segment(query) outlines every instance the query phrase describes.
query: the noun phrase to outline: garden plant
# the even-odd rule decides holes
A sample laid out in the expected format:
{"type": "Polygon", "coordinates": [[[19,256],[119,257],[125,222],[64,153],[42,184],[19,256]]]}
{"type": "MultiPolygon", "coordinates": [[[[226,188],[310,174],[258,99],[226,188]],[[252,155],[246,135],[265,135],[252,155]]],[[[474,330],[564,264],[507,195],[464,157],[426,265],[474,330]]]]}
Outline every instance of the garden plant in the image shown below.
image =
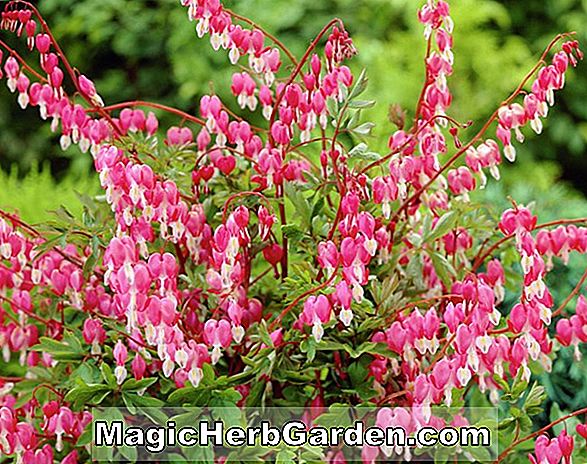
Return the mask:
{"type": "MultiPolygon", "coordinates": [[[[340,19],[332,19],[308,44],[303,56],[295,56],[278,38],[216,0],[181,0],[198,37],[208,37],[212,46],[236,67],[229,85],[235,101],[225,102],[213,93],[200,99],[198,115],[149,101],[104,102],[92,80],[70,62],[37,8],[24,0],[6,2],[1,18],[0,75],[23,109],[34,108],[58,136],[62,149],[75,145],[92,158],[103,190],[99,196],[80,193],[81,216],[62,208],[46,223],[30,225],[12,213],[0,210],[0,343],[3,355],[0,380],[0,461],[43,464],[88,462],[93,406],[124,406],[130,409],[161,406],[306,407],[328,416],[332,404],[379,406],[377,424],[398,419],[409,432],[427,424],[443,425],[434,408],[492,407],[499,411],[499,453],[493,456],[485,449],[462,449],[460,459],[485,462],[551,464],[587,461],[587,406],[540,425],[537,420],[547,396],[536,376],[550,370],[558,355],[570,350],[581,363],[581,344],[587,342],[587,301],[583,295],[587,270],[564,300],[555,301],[546,283],[554,264],[587,253],[587,217],[538,223],[536,211],[511,199],[511,207],[496,218],[477,190],[499,180],[502,161],[513,162],[525,132],[541,132],[556,93],[564,89],[567,72],[584,58],[572,31],[556,36],[509,96],[495,95],[496,110],[475,134],[470,131],[473,122],[450,117],[453,23],[447,1],[427,0],[418,12],[426,44],[420,97],[411,111],[393,106],[390,117],[398,129],[389,136],[387,153],[368,148],[373,124],[360,115],[376,103],[363,98],[369,71],[354,75],[346,64],[358,51],[340,19]],[[166,112],[177,118],[176,126],[159,128],[159,117],[166,112]]],[[[419,451],[408,448],[382,449],[365,446],[359,454],[363,462],[410,459],[419,451]]],[[[320,456],[311,450],[279,449],[278,460],[346,462],[344,451],[320,456]]],[[[274,458],[276,453],[261,449],[257,458],[274,458]]],[[[213,459],[207,449],[191,460],[213,459]]],[[[446,463],[443,453],[427,457],[446,463]]]]}

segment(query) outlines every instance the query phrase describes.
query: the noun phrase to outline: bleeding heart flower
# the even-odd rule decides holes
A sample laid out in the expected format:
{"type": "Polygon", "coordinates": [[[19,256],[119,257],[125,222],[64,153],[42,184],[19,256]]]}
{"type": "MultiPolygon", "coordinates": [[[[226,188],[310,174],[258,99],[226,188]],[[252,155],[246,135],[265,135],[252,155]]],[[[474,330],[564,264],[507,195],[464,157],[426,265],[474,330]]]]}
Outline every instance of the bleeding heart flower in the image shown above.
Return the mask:
{"type": "Polygon", "coordinates": [[[268,246],[263,249],[263,255],[267,262],[268,262],[275,267],[279,263],[282,258],[283,254],[283,248],[279,245],[274,243],[274,244],[268,246]]]}

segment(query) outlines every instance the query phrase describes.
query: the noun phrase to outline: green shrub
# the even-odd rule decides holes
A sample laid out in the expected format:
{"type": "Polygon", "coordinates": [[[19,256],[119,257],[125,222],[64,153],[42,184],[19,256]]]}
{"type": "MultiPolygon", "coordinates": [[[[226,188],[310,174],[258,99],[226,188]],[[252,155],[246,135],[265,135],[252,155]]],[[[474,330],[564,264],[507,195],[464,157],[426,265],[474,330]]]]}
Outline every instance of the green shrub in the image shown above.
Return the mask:
{"type": "Polygon", "coordinates": [[[40,168],[35,164],[27,175],[20,179],[17,167],[13,166],[9,173],[0,170],[0,208],[12,212],[18,213],[21,218],[30,223],[37,223],[46,221],[54,217],[52,212],[63,206],[78,218],[81,214],[83,206],[79,199],[79,194],[93,195],[98,193],[99,183],[96,175],[76,176],[68,173],[61,181],[54,180],[47,164],[40,168]]]}

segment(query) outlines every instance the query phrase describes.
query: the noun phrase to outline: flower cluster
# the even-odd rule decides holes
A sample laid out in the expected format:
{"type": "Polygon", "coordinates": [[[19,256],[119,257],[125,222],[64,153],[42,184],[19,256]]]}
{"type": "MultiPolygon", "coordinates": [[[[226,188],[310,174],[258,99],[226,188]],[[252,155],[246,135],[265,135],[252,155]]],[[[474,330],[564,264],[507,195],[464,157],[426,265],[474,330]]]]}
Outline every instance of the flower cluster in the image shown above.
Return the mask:
{"type": "Polygon", "coordinates": [[[571,457],[574,446],[574,440],[572,436],[569,436],[567,432],[564,429],[558,437],[550,439],[545,435],[541,435],[537,438],[535,446],[535,455],[529,455],[529,459],[532,464],[538,464],[542,462],[546,462],[556,464],[561,463],[566,464],[570,464],[572,460],[571,457]]]}
{"type": "Polygon", "coordinates": [[[563,50],[555,54],[550,65],[541,68],[536,79],[531,86],[532,91],[524,97],[523,105],[515,103],[500,107],[498,111],[498,125],[496,135],[503,145],[505,157],[511,162],[515,161],[516,151],[511,142],[511,133],[513,129],[517,141],[521,143],[525,140],[520,128],[529,122],[532,129],[539,135],[542,131],[543,125],[541,119],[547,116],[549,106],[554,105],[554,91],[562,89],[565,83],[565,74],[570,62],[576,65],[578,59],[582,59],[583,55],[579,49],[577,41],[570,41],[564,44],[563,50]]]}

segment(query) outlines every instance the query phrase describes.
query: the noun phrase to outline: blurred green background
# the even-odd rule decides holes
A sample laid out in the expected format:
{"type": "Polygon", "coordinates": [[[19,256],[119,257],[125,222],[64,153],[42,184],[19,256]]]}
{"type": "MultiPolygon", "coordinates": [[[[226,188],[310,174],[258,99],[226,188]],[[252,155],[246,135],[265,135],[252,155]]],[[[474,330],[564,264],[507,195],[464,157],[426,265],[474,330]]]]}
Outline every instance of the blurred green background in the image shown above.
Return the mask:
{"type": "MultiPolygon", "coordinates": [[[[214,88],[236,110],[236,102],[228,93],[231,74],[234,70],[224,53],[214,53],[206,40],[199,40],[179,0],[38,0],[38,5],[74,65],[82,72],[93,78],[106,102],[111,103],[137,98],[148,99],[195,111],[199,97],[214,88]]],[[[370,80],[369,93],[379,103],[366,116],[378,124],[374,144],[382,148],[394,127],[387,119],[389,104],[398,103],[409,111],[414,105],[422,85],[424,43],[421,26],[416,19],[416,11],[422,2],[413,0],[234,0],[224,2],[229,7],[253,19],[277,35],[299,56],[313,37],[330,18],[337,16],[344,20],[356,43],[360,54],[350,63],[356,71],[366,67],[370,80]]],[[[450,80],[454,94],[452,113],[457,119],[482,121],[517,84],[555,34],[562,31],[577,30],[583,43],[587,43],[587,0],[452,0],[451,6],[455,24],[455,70],[450,80]]],[[[520,150],[520,162],[527,165],[526,173],[539,168],[535,161],[553,161],[564,179],[570,180],[577,189],[587,192],[587,162],[583,158],[587,142],[587,68],[584,64],[569,74],[568,86],[560,95],[542,137],[530,139],[520,150]]],[[[70,172],[84,176],[89,170],[90,158],[79,154],[76,148],[61,152],[47,125],[40,122],[35,110],[21,111],[4,85],[0,92],[0,165],[7,172],[16,162],[21,176],[48,160],[53,176],[60,178],[70,172]]]]}
{"type": "MultiPolygon", "coordinates": [[[[195,112],[200,95],[214,89],[235,112],[237,103],[229,94],[230,77],[234,70],[224,53],[214,53],[206,40],[196,39],[195,25],[187,20],[186,10],[173,0],[41,0],[36,2],[71,61],[80,71],[94,79],[107,105],[131,99],[147,99],[195,112]]],[[[382,151],[394,126],[388,119],[389,105],[398,104],[411,113],[422,85],[424,44],[421,25],[416,21],[416,11],[423,2],[411,0],[226,0],[225,5],[254,20],[281,38],[298,56],[327,21],[335,15],[344,20],[360,53],[350,64],[356,72],[366,67],[370,81],[369,96],[378,102],[364,117],[377,123],[372,145],[382,151]]],[[[451,115],[460,120],[482,122],[520,81],[555,34],[575,30],[584,47],[587,42],[587,0],[454,0],[450,2],[456,26],[454,37],[455,67],[450,83],[455,95],[451,115]]],[[[546,122],[544,133],[538,138],[529,134],[528,141],[518,149],[518,161],[506,171],[502,183],[491,182],[482,194],[499,210],[508,207],[508,195],[520,203],[535,201],[541,222],[556,218],[587,216],[587,86],[587,67],[584,63],[568,74],[567,87],[557,95],[557,103],[546,122]]],[[[65,204],[73,213],[81,210],[74,191],[98,191],[97,179],[91,168],[91,158],[73,147],[63,153],[48,126],[40,121],[35,110],[21,111],[4,85],[0,92],[0,206],[19,211],[31,223],[47,219],[50,210],[65,204]]],[[[544,378],[551,398],[559,402],[562,408],[574,409],[587,403],[587,362],[573,362],[568,352],[555,366],[556,377],[544,378]]],[[[557,268],[551,277],[557,301],[562,301],[582,274],[587,261],[575,256],[569,268],[557,268]]],[[[161,114],[163,126],[174,123],[161,114]]]]}

